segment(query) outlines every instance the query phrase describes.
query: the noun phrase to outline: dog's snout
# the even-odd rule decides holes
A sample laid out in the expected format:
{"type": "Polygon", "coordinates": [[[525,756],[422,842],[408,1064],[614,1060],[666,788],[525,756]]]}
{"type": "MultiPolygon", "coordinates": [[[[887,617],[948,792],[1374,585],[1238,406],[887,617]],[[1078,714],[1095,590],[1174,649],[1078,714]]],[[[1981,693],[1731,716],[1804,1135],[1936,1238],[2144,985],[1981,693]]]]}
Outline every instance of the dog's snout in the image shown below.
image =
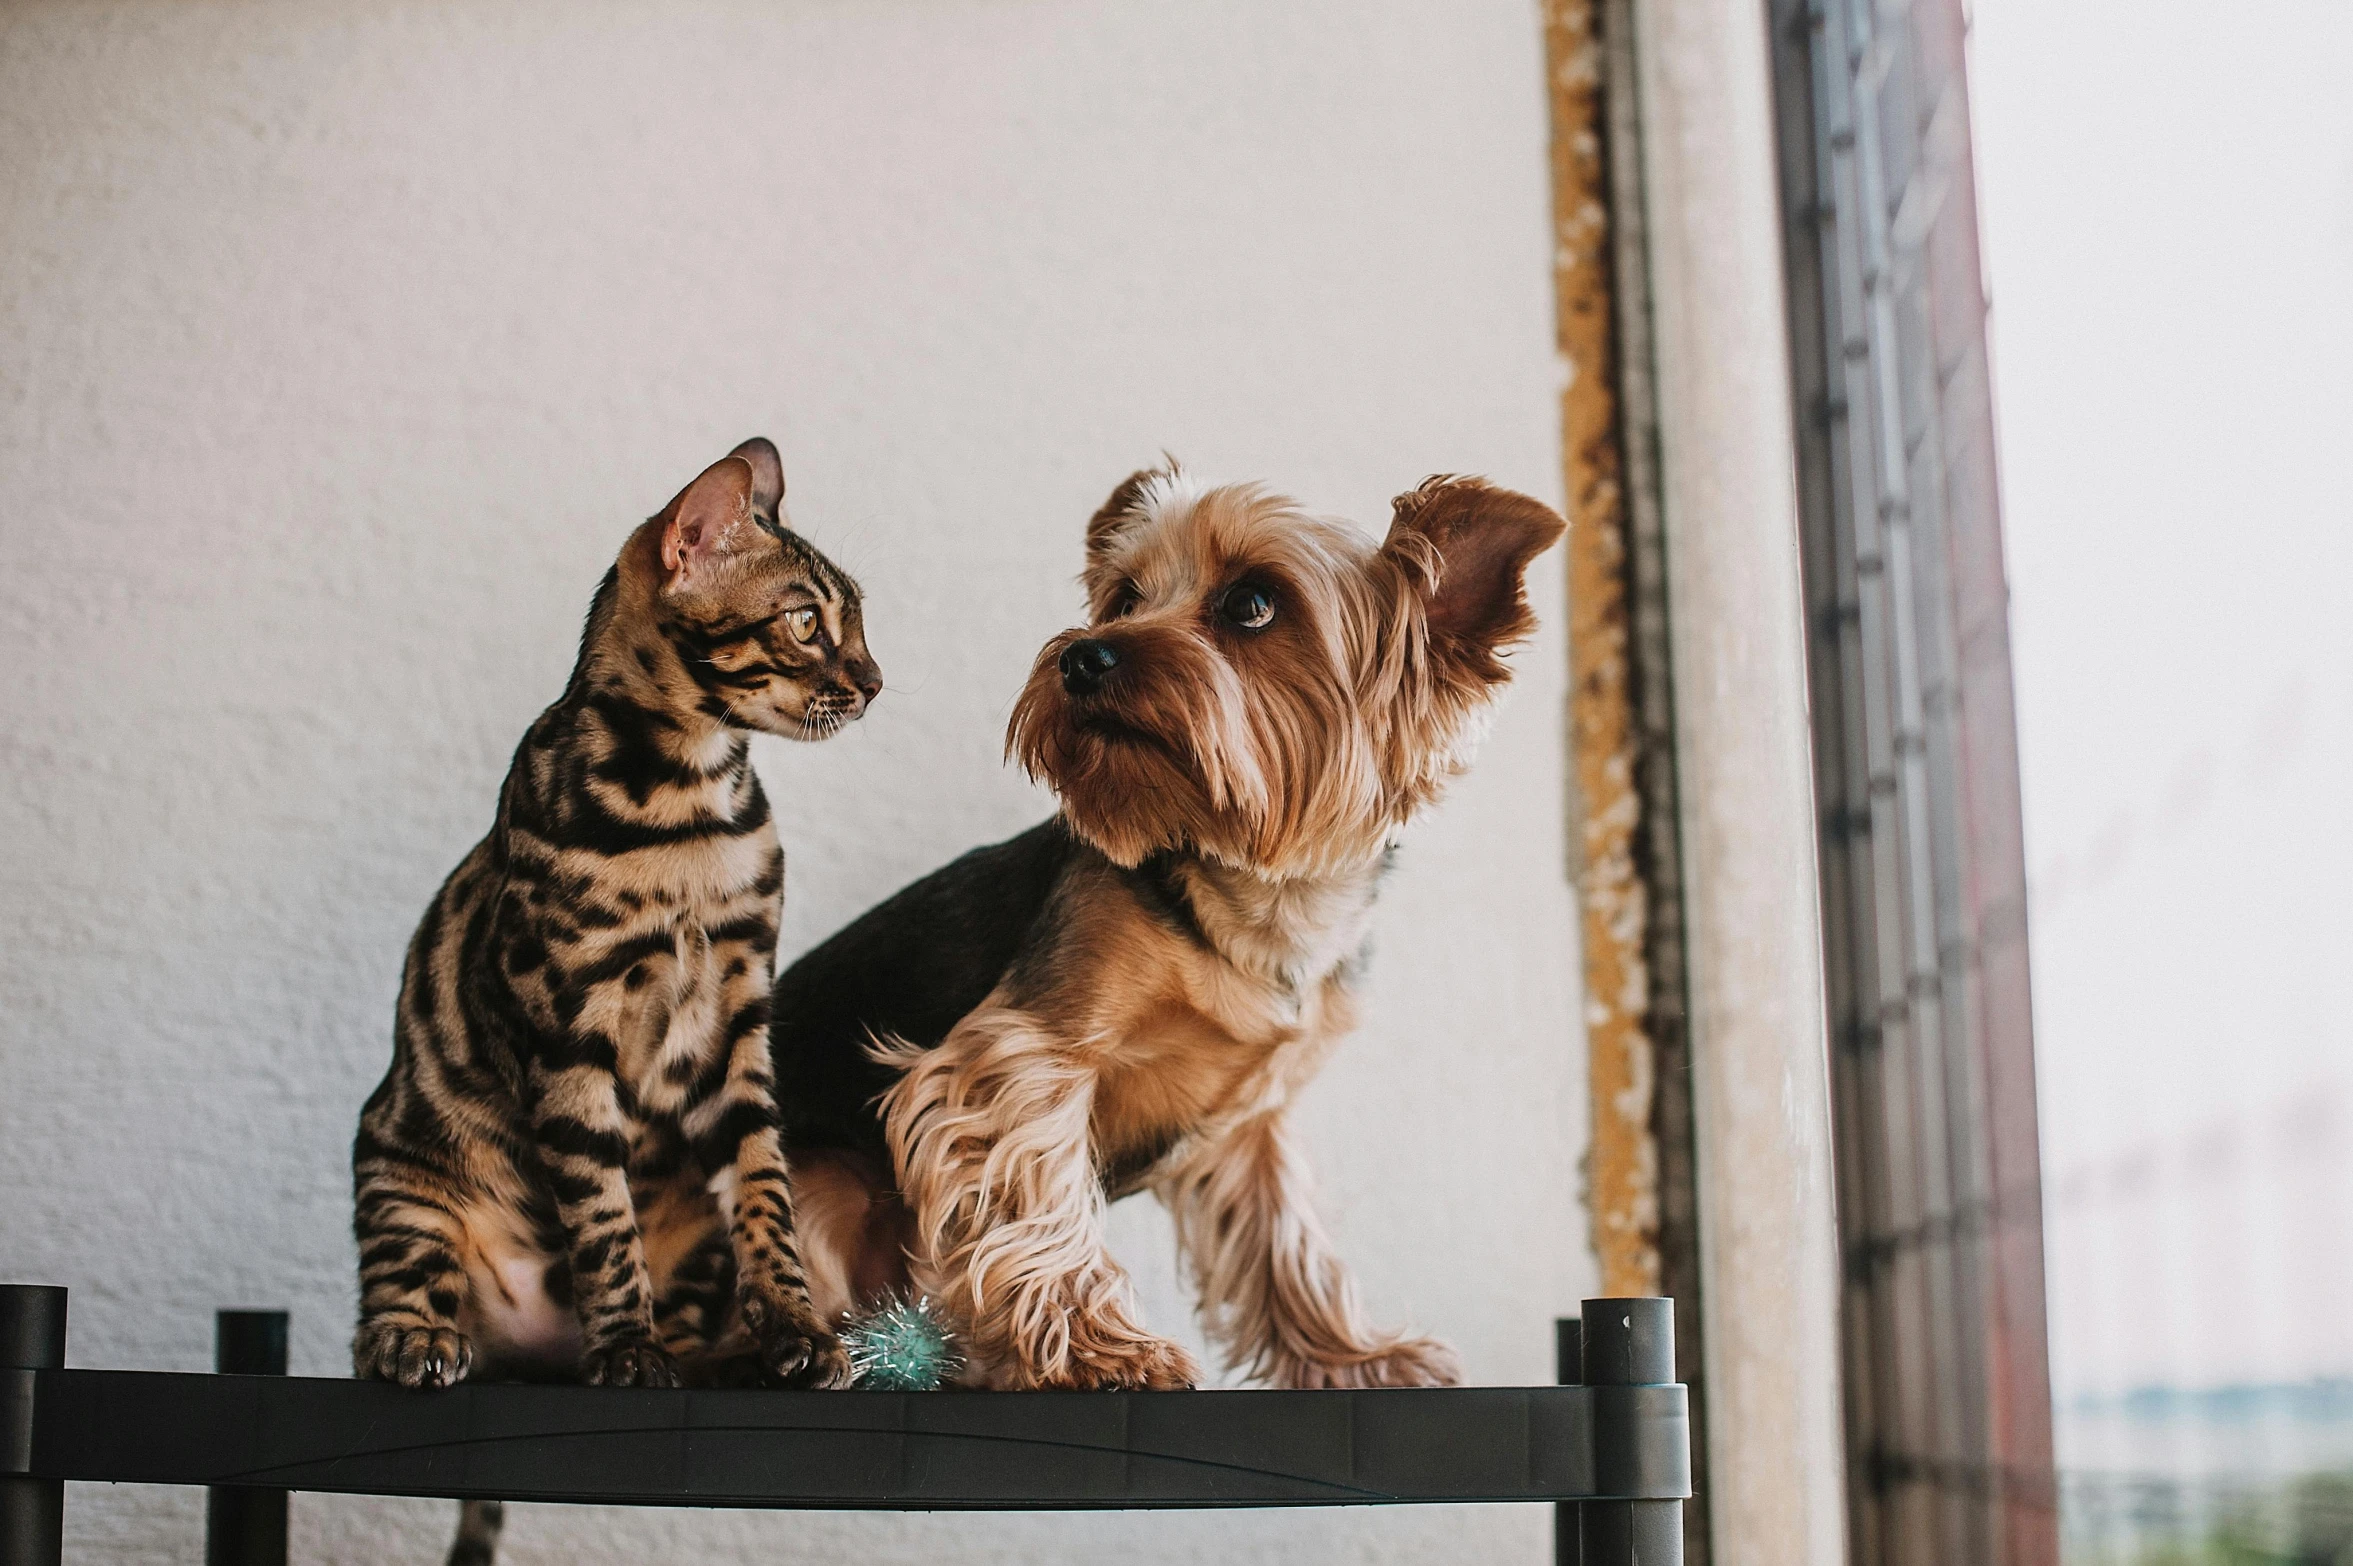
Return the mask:
{"type": "Polygon", "coordinates": [[[1117,651],[1106,641],[1089,638],[1074,643],[1064,650],[1057,662],[1065,690],[1072,695],[1089,695],[1097,691],[1120,662],[1117,651]]]}

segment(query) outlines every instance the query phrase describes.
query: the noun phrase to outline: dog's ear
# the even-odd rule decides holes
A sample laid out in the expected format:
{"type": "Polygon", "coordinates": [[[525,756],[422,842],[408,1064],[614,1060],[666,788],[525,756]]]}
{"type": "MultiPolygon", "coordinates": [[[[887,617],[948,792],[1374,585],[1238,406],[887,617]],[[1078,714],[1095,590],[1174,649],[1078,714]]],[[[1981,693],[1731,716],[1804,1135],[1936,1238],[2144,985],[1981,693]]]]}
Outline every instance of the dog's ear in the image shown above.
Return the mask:
{"type": "Polygon", "coordinates": [[[753,473],[751,502],[754,513],[762,521],[775,526],[781,519],[780,509],[785,491],[785,479],[777,447],[765,437],[755,436],[739,444],[729,455],[745,462],[753,473]]]}
{"type": "Polygon", "coordinates": [[[732,454],[713,464],[676,496],[661,516],[660,558],[668,576],[667,591],[690,591],[705,584],[717,562],[741,549],[753,530],[756,475],[751,462],[732,454]]]}
{"type": "Polygon", "coordinates": [[[1175,459],[1164,454],[1162,465],[1133,472],[1117,486],[1089,520],[1086,531],[1087,556],[1091,565],[1120,533],[1140,517],[1142,504],[1148,492],[1156,485],[1174,478],[1179,470],[1175,459]]]}
{"type": "Polygon", "coordinates": [[[1535,624],[1524,595],[1524,573],[1531,560],[1565,535],[1566,524],[1555,511],[1530,497],[1472,478],[1438,474],[1395,500],[1392,524],[1381,551],[1403,570],[1421,597],[1434,653],[1490,684],[1509,678],[1496,653],[1529,634],[1535,624]]]}

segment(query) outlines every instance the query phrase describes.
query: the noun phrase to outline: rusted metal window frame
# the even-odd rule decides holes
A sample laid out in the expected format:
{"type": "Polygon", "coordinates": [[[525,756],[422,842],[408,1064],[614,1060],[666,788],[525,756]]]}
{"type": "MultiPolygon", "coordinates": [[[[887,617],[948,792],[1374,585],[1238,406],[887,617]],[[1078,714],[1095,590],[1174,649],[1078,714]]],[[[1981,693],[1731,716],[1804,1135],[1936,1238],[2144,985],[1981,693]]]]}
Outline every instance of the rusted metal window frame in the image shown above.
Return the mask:
{"type": "Polygon", "coordinates": [[[1587,1202],[1603,1288],[1612,1294],[1672,1296],[1680,1373],[1689,1388],[1694,1496],[1684,1509],[1684,1561],[1701,1566],[1710,1559],[1703,1327],[1673,699],[1645,249],[1633,0],[1542,0],[1551,131],[1556,327],[1566,377],[1561,406],[1564,487],[1569,515],[1571,874],[1578,891],[1592,1130],[1586,1161],[1587,1202]]]}

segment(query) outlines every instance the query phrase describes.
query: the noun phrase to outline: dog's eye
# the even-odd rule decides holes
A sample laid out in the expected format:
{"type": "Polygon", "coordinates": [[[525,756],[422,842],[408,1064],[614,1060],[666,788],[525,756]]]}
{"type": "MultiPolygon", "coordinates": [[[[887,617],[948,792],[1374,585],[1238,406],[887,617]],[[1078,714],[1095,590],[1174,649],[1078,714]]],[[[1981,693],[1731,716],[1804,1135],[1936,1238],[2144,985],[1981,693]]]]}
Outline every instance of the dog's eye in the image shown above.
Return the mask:
{"type": "Polygon", "coordinates": [[[1129,616],[1141,605],[1141,594],[1133,583],[1123,583],[1111,605],[1108,617],[1112,619],[1123,619],[1129,616]]]}
{"type": "Polygon", "coordinates": [[[1264,629],[1276,617],[1273,596],[1264,588],[1246,583],[1231,587],[1219,601],[1219,614],[1234,626],[1250,630],[1264,629]]]}
{"type": "Polygon", "coordinates": [[[805,606],[788,611],[785,616],[786,625],[796,642],[806,645],[815,640],[820,624],[819,612],[813,607],[805,606]]]}

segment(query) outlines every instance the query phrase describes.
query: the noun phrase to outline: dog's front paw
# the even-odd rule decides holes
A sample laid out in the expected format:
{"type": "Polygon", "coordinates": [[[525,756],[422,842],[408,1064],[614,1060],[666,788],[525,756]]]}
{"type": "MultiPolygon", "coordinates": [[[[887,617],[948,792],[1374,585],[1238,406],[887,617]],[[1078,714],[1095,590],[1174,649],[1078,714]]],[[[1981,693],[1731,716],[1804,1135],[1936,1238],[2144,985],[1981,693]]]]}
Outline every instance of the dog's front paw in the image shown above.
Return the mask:
{"type": "Polygon", "coordinates": [[[1194,1387],[1203,1376],[1200,1367],[1187,1350],[1172,1341],[1146,1337],[1086,1346],[1073,1343],[1064,1368],[1037,1376],[1033,1384],[1042,1388],[1098,1390],[1182,1390],[1194,1387]]]}
{"type": "Polygon", "coordinates": [[[585,1384],[598,1386],[670,1388],[680,1385],[680,1371],[669,1353],[650,1339],[631,1337],[588,1349],[581,1362],[581,1379],[585,1384]]]}
{"type": "Polygon", "coordinates": [[[393,1322],[362,1322],[354,1341],[354,1371],[360,1378],[387,1380],[415,1389],[446,1388],[465,1378],[473,1364],[473,1349],[468,1337],[452,1328],[393,1322]]]}
{"type": "Polygon", "coordinates": [[[1464,1377],[1459,1358],[1449,1346],[1433,1338],[1399,1339],[1373,1349],[1346,1356],[1293,1360],[1280,1366],[1274,1379],[1282,1386],[1296,1388],[1437,1387],[1459,1385],[1464,1377]]]}

